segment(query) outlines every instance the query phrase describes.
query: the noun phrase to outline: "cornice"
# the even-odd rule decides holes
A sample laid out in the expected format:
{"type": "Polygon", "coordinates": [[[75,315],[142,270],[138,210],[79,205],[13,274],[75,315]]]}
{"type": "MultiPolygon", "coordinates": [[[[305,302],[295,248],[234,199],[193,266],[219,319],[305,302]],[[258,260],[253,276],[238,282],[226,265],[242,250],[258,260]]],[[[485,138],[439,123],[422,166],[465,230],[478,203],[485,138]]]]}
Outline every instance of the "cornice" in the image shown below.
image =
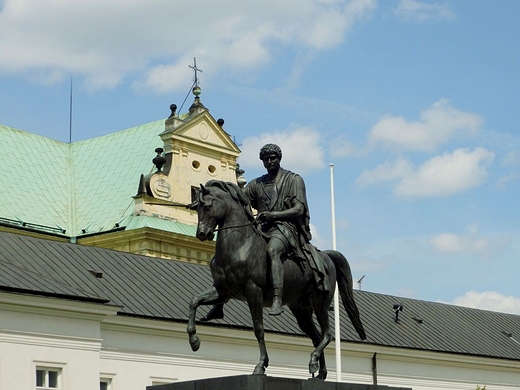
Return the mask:
{"type": "Polygon", "coordinates": [[[54,315],[59,317],[76,318],[86,319],[100,321],[107,316],[115,316],[120,308],[119,306],[70,300],[66,299],[14,293],[10,293],[0,292],[0,310],[6,310],[16,312],[30,312],[36,314],[54,315]]]}
{"type": "Polygon", "coordinates": [[[5,232],[20,235],[49,240],[61,242],[68,242],[70,241],[69,237],[61,235],[50,234],[50,233],[39,232],[33,229],[29,229],[21,227],[9,227],[0,225],[0,232],[5,232]]]}
{"type": "Polygon", "coordinates": [[[463,367],[475,369],[475,365],[484,368],[491,366],[509,371],[512,370],[517,371],[520,367],[520,361],[481,356],[466,355],[444,352],[418,350],[394,347],[381,346],[364,343],[356,343],[342,342],[342,354],[363,356],[364,355],[371,356],[377,352],[377,359],[397,361],[405,363],[412,363],[416,364],[420,362],[424,364],[434,364],[434,365],[463,367]]]}
{"type": "Polygon", "coordinates": [[[78,239],[78,244],[105,248],[119,250],[130,253],[138,254],[165,259],[189,262],[203,264],[209,264],[215,250],[215,243],[211,241],[202,242],[194,237],[177,233],[169,232],[148,227],[144,227],[138,229],[116,232],[97,236],[93,236],[83,239],[78,239]],[[180,254],[163,250],[168,246],[196,252],[192,254],[180,254]],[[139,242],[138,248],[134,250],[131,247],[139,242]]]}
{"type": "Polygon", "coordinates": [[[84,337],[59,335],[43,333],[29,332],[15,331],[3,329],[0,329],[0,343],[12,343],[32,346],[37,345],[41,347],[52,347],[99,352],[102,344],[102,339],[84,337]]]}
{"type": "MultiPolygon", "coordinates": [[[[378,360],[393,361],[405,363],[476,369],[492,369],[504,372],[518,372],[520,365],[520,361],[516,361],[486,357],[460,355],[441,352],[413,350],[401,348],[380,346],[366,343],[354,343],[342,341],[341,346],[341,354],[345,359],[349,356],[370,360],[375,352],[378,360]]],[[[186,330],[186,323],[161,321],[119,316],[117,317],[107,317],[102,324],[102,328],[136,333],[162,335],[166,332],[170,336],[187,337],[186,330]]],[[[257,341],[253,332],[249,330],[231,329],[197,324],[197,334],[203,342],[213,342],[228,345],[238,345],[256,347],[257,341]]],[[[266,333],[265,338],[268,349],[274,346],[279,349],[295,351],[306,353],[311,350],[312,344],[307,337],[299,335],[292,336],[273,333],[266,333]]],[[[326,349],[327,353],[334,354],[334,347],[331,343],[326,349]]]]}

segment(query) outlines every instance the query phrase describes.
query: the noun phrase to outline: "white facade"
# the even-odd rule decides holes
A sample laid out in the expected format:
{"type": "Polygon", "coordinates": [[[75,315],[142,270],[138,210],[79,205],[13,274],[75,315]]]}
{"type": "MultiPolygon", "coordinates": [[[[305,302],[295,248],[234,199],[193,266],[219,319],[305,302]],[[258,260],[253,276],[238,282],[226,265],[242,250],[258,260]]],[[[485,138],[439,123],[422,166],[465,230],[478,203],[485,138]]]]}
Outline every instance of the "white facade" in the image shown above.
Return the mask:
{"type": "MultiPolygon", "coordinates": [[[[212,377],[250,374],[260,354],[252,331],[248,331],[198,325],[198,333],[202,341],[201,348],[197,353],[191,352],[184,324],[116,315],[118,307],[60,299],[0,292],[0,389],[36,390],[36,369],[59,372],[59,379],[54,388],[65,390],[99,390],[101,380],[107,381],[109,390],[143,390],[150,385],[212,377]]],[[[416,390],[459,389],[470,390],[486,385],[488,390],[511,390],[520,388],[520,362],[514,361],[383,347],[354,343],[342,343],[343,366],[342,381],[347,382],[373,384],[372,358],[376,352],[378,384],[412,388],[416,390]]],[[[308,338],[266,334],[267,345],[270,357],[267,375],[307,379],[309,375],[307,367],[311,346],[308,338]]],[[[329,380],[335,380],[334,351],[330,346],[326,351],[329,368],[329,380]]]]}

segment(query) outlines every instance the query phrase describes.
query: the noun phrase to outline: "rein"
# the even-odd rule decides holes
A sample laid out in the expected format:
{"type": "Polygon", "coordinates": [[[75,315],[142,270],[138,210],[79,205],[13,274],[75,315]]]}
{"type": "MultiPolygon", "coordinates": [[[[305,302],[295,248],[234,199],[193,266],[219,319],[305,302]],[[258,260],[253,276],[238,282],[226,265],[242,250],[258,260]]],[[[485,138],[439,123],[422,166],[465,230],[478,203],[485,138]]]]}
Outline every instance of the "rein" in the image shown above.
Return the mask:
{"type": "Polygon", "coordinates": [[[250,222],[246,224],[238,225],[223,227],[216,228],[215,227],[214,232],[218,232],[218,231],[230,229],[235,228],[245,227],[253,225],[254,227],[257,223],[256,220],[251,222],[250,222]]]}

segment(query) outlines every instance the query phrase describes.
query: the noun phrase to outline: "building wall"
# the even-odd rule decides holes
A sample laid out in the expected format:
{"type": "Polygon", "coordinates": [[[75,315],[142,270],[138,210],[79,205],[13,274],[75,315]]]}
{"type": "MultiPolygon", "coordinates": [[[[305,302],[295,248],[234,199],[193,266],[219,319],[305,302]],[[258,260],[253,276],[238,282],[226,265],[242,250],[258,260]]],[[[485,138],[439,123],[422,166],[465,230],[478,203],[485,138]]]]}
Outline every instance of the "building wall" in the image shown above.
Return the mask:
{"type": "Polygon", "coordinates": [[[104,315],[115,314],[115,308],[108,308],[98,305],[59,300],[57,299],[1,293],[0,298],[0,389],[32,390],[36,388],[36,371],[37,367],[61,371],[60,384],[62,389],[99,390],[99,357],[102,346],[100,335],[100,324],[104,315]]]}
{"type": "MultiPolygon", "coordinates": [[[[123,383],[126,390],[140,387],[128,387],[135,383],[150,385],[154,379],[162,378],[166,381],[182,381],[212,377],[250,374],[259,358],[257,343],[252,331],[232,330],[198,325],[198,334],[202,341],[200,351],[191,352],[184,324],[175,324],[134,319],[124,319],[124,326],[120,317],[107,319],[110,323],[102,324],[103,348],[101,355],[102,370],[127,374],[118,374],[118,386],[123,383]]],[[[373,384],[372,360],[373,354],[377,353],[378,384],[399,387],[410,387],[416,390],[435,390],[448,389],[475,390],[477,385],[487,385],[488,390],[504,390],[519,389],[520,371],[518,363],[497,359],[482,358],[381,347],[364,344],[342,343],[342,382],[373,384]]],[[[267,334],[266,341],[270,359],[266,375],[305,379],[310,377],[307,366],[312,349],[310,340],[304,337],[267,334]]],[[[325,352],[329,371],[329,380],[336,380],[335,352],[332,343],[325,352]]]]}
{"type": "MultiPolygon", "coordinates": [[[[14,294],[0,293],[0,389],[34,390],[36,365],[62,368],[62,390],[98,390],[100,378],[112,380],[110,390],[144,390],[148,385],[213,377],[250,374],[259,358],[257,343],[252,331],[198,325],[198,332],[202,342],[199,352],[191,352],[186,331],[186,324],[140,319],[115,315],[117,308],[96,304],[78,303],[50,298],[32,297],[14,294]]],[[[511,390],[520,388],[520,362],[381,347],[360,343],[342,343],[342,382],[372,384],[372,356],[377,353],[378,384],[412,388],[416,390],[440,390],[449,389],[474,390],[477,385],[487,385],[487,390],[511,390]]],[[[270,359],[267,375],[309,379],[307,366],[312,349],[310,341],[304,337],[267,334],[266,338],[270,359]]],[[[329,380],[335,380],[335,353],[332,345],[325,351],[329,370],[329,380]]]]}

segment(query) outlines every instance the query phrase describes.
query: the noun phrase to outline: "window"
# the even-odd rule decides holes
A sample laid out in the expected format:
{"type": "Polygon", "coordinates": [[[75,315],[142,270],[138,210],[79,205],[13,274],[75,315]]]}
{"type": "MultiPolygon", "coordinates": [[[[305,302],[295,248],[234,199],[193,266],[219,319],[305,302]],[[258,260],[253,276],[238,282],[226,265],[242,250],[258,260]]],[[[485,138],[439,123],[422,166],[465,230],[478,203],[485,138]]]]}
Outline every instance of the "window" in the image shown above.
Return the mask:
{"type": "Polygon", "coordinates": [[[61,369],[54,368],[36,367],[36,389],[60,389],[60,383],[61,369]]]}
{"type": "Polygon", "coordinates": [[[115,374],[105,373],[101,373],[100,376],[100,390],[112,390],[113,386],[113,380],[115,376],[115,374]]]}
{"type": "Polygon", "coordinates": [[[194,160],[193,162],[192,160],[192,166],[194,170],[200,170],[200,165],[201,165],[199,161],[194,160]]]}
{"type": "Polygon", "coordinates": [[[157,381],[153,381],[152,384],[152,386],[156,386],[163,385],[171,384],[171,382],[157,381]]]}
{"type": "Polygon", "coordinates": [[[151,377],[150,380],[152,386],[164,385],[168,384],[172,384],[172,383],[177,381],[179,379],[174,378],[160,377],[151,377]]]}

